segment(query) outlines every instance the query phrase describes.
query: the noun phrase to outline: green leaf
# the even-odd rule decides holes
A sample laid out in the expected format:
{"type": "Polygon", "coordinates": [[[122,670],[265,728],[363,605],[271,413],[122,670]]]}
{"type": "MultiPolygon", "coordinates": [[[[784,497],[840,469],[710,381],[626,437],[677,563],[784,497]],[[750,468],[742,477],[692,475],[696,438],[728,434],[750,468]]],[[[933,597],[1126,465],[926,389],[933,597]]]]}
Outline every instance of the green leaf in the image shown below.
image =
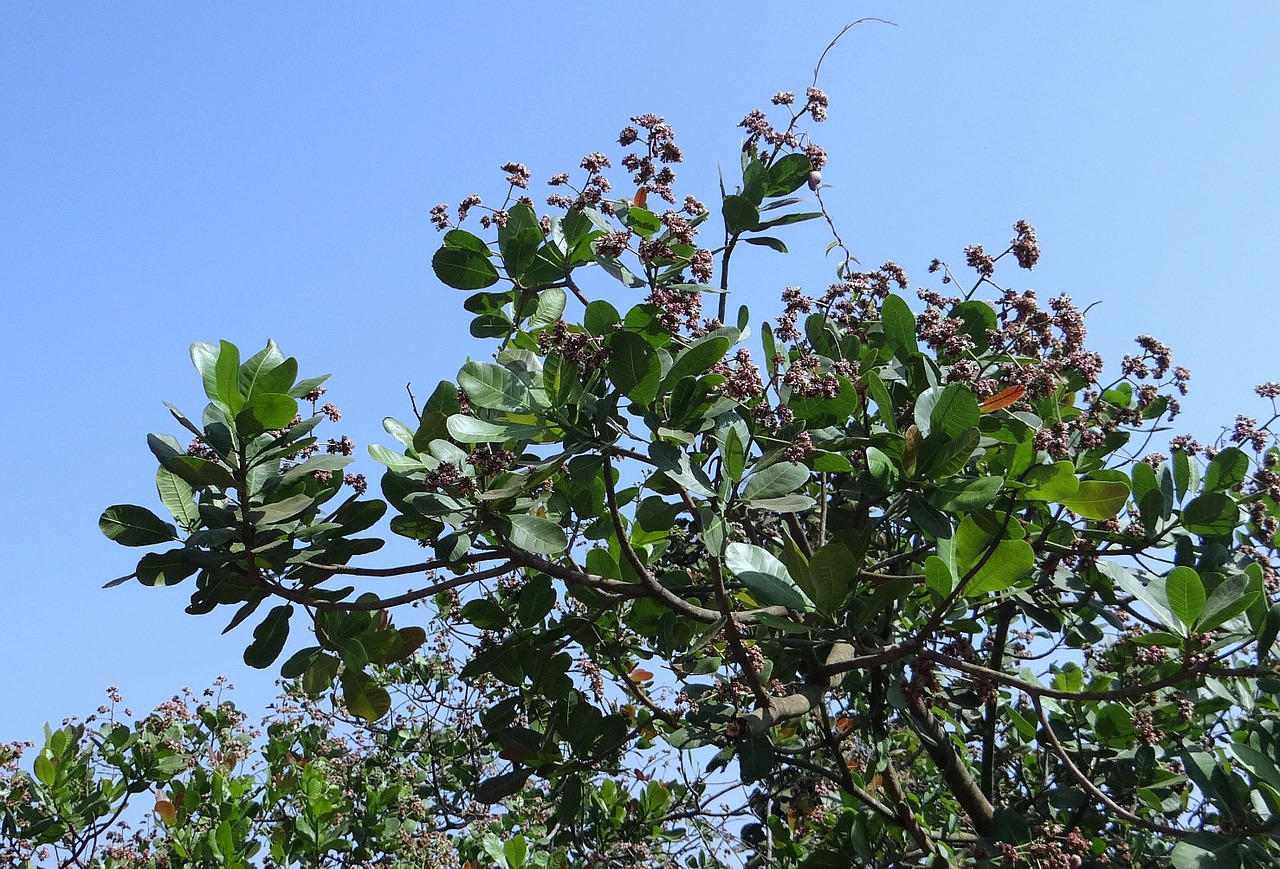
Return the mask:
{"type": "Polygon", "coordinates": [[[301,677],[321,653],[322,649],[318,646],[312,646],[300,650],[290,657],[281,667],[281,677],[288,680],[301,677]]]}
{"type": "Polygon", "coordinates": [[[1267,661],[1280,634],[1280,604],[1275,604],[1268,611],[1258,629],[1257,661],[1260,668],[1267,661]]]}
{"type": "Polygon", "coordinates": [[[1097,569],[1117,586],[1143,603],[1164,626],[1182,635],[1186,633],[1185,628],[1175,614],[1165,592],[1165,581],[1159,577],[1149,577],[1148,582],[1144,583],[1128,569],[1111,561],[1099,560],[1096,564],[1097,569]]]}
{"type": "Polygon", "coordinates": [[[511,869],[525,869],[528,852],[528,844],[522,835],[517,835],[503,843],[503,853],[507,866],[511,869]]]}
{"type": "Polygon", "coordinates": [[[1080,482],[1075,493],[1067,497],[1059,498],[1058,502],[1083,518],[1098,521],[1110,520],[1119,514],[1129,497],[1130,489],[1127,483],[1119,481],[1103,481],[1085,480],[1080,482]]]}
{"type": "Polygon", "coordinates": [[[534,313],[529,322],[529,329],[534,330],[545,328],[554,324],[561,318],[566,307],[567,299],[565,291],[557,286],[539,292],[537,303],[534,313]]]}
{"type": "Polygon", "coordinates": [[[622,322],[621,316],[614,306],[604,300],[594,300],[586,305],[583,317],[583,325],[592,336],[603,337],[612,333],[615,327],[622,322]]]}
{"type": "Polygon", "coordinates": [[[759,210],[753,203],[743,196],[737,195],[729,195],[724,198],[722,210],[727,230],[732,235],[738,235],[755,227],[759,222],[759,210]]]}
{"type": "Polygon", "coordinates": [[[236,488],[236,482],[228,470],[219,463],[192,456],[178,455],[162,462],[162,466],[190,484],[197,488],[214,487],[226,490],[236,488]]]}
{"type": "Polygon", "coordinates": [[[339,659],[335,656],[327,653],[320,653],[312,662],[302,677],[302,688],[310,696],[314,697],[325,691],[332,686],[334,679],[337,675],[340,663],[339,659]]]}
{"type": "Polygon", "coordinates": [[[1181,519],[1184,526],[1188,531],[1202,537],[1214,537],[1228,535],[1235,529],[1238,521],[1239,511],[1237,506],[1230,496],[1219,492],[1207,492],[1189,502],[1182,510],[1181,519]]]}
{"type": "Polygon", "coordinates": [[[244,660],[247,665],[259,669],[267,668],[276,660],[283,649],[289,633],[290,618],[293,612],[293,605],[285,604],[273,608],[262,622],[254,629],[253,641],[244,651],[244,660]]]}
{"type": "Polygon", "coordinates": [[[243,405],[245,396],[241,394],[239,387],[239,373],[240,363],[239,350],[235,345],[224,340],[219,343],[219,351],[215,367],[216,399],[222,402],[230,411],[232,415],[237,414],[243,405]]]}
{"type": "Polygon", "coordinates": [[[937,508],[946,512],[957,512],[966,513],[987,506],[997,497],[1005,482],[1004,478],[997,476],[985,476],[975,478],[953,477],[938,484],[931,494],[931,503],[937,508]]]}
{"type": "Polygon", "coordinates": [[[813,170],[812,162],[806,154],[792,153],[776,159],[768,168],[767,178],[764,195],[770,197],[786,196],[798,189],[808,181],[809,175],[813,170]]]}
{"type": "Polygon", "coordinates": [[[521,791],[532,774],[532,770],[525,769],[494,776],[483,780],[476,785],[472,795],[477,802],[484,804],[492,804],[497,803],[521,791]]]}
{"type": "MultiPolygon", "coordinates": [[[[936,479],[942,479],[955,475],[965,468],[981,440],[981,435],[977,427],[971,428],[927,453],[920,470],[923,475],[936,479]]],[[[1003,484],[1003,479],[997,477],[996,480],[1003,484]]]]}
{"type": "Polygon", "coordinates": [[[508,209],[506,224],[499,224],[498,237],[498,246],[505,268],[512,279],[519,281],[534,262],[538,249],[543,241],[543,235],[536,213],[527,203],[520,202],[508,209]]]}
{"type": "Polygon", "coordinates": [[[298,404],[297,400],[285,394],[260,392],[247,401],[236,416],[237,428],[243,430],[251,430],[255,434],[265,430],[282,429],[289,425],[298,413],[298,404]],[[257,426],[246,426],[242,421],[252,419],[257,426]]]}
{"type": "Polygon", "coordinates": [[[269,340],[266,347],[241,365],[238,373],[239,391],[248,399],[259,392],[286,393],[293,388],[297,373],[297,361],[291,357],[286,359],[274,340],[269,340]]]}
{"type": "Polygon", "coordinates": [[[640,404],[647,405],[655,399],[661,380],[661,363],[654,350],[640,334],[628,331],[618,331],[613,334],[609,341],[611,352],[607,364],[608,375],[620,392],[640,404]]]}
{"type": "Polygon", "coordinates": [[[803,212],[786,214],[770,220],[759,223],[755,228],[757,231],[761,231],[780,226],[793,224],[823,217],[822,212],[803,212]]]}
{"type": "Polygon", "coordinates": [[[253,507],[248,510],[248,520],[255,525],[269,525],[289,520],[314,507],[316,503],[316,497],[303,492],[275,502],[253,507]]]}
{"type": "Polygon", "coordinates": [[[958,382],[942,387],[933,387],[925,391],[917,400],[914,412],[915,423],[925,437],[939,430],[954,438],[976,427],[980,419],[980,412],[977,400],[971,391],[958,382]]]}
{"type": "Polygon", "coordinates": [[[1196,832],[1175,843],[1169,857],[1173,869],[1240,869],[1240,862],[1236,854],[1237,842],[1220,834],[1209,832],[1196,832]]]}
{"type": "MultiPolygon", "coordinates": [[[[1248,610],[1259,597],[1261,592],[1253,587],[1249,576],[1245,574],[1236,574],[1222,581],[1209,596],[1198,615],[1199,619],[1197,630],[1202,632],[1211,631],[1248,610]]],[[[1190,570],[1190,568],[1179,567],[1174,570],[1190,570]]]]}
{"type": "Polygon", "coordinates": [[[891,294],[882,301],[881,310],[882,327],[887,345],[893,350],[896,357],[903,361],[918,352],[915,318],[908,305],[901,297],[891,294]]]}
{"type": "Polygon", "coordinates": [[[520,590],[517,611],[517,618],[521,625],[532,628],[538,626],[554,607],[557,597],[549,577],[542,576],[533,578],[520,590]]]}
{"type": "Polygon", "coordinates": [[[140,583],[147,586],[172,586],[177,584],[199,571],[199,565],[185,559],[186,549],[178,548],[159,553],[150,553],[143,556],[138,563],[136,574],[140,583]]]}
{"type": "Polygon", "coordinates": [[[596,263],[608,274],[628,288],[638,288],[645,286],[645,281],[636,275],[616,257],[602,255],[597,253],[594,258],[596,263]]]}
{"type": "Polygon", "coordinates": [[[1173,612],[1184,625],[1189,627],[1196,621],[1205,605],[1205,592],[1203,584],[1195,570],[1184,566],[1174,567],[1165,580],[1165,593],[1173,612]]]}
{"type": "Polygon", "coordinates": [[[473,417],[460,414],[455,414],[448,417],[447,428],[449,435],[461,443],[504,443],[510,441],[526,441],[535,439],[547,429],[541,426],[524,424],[503,424],[487,422],[473,417]]]}
{"type": "Polygon", "coordinates": [[[794,610],[808,612],[813,610],[814,606],[791,577],[783,563],[765,549],[751,544],[735,542],[726,546],[725,563],[728,570],[744,584],[759,603],[766,605],[781,605],[794,610]]]}
{"type": "Polygon", "coordinates": [[[190,354],[193,364],[201,376],[205,393],[209,399],[215,401],[219,400],[217,382],[216,366],[220,349],[217,345],[201,342],[197,342],[190,345],[190,354]]]}
{"type": "Polygon", "coordinates": [[[458,386],[465,391],[470,402],[476,406],[488,409],[511,411],[523,411],[529,407],[531,400],[528,389],[507,369],[493,363],[468,361],[458,373],[458,386]]]}
{"type": "Polygon", "coordinates": [[[668,391],[685,376],[699,376],[711,369],[713,365],[722,360],[732,343],[726,336],[715,336],[695,343],[676,357],[669,371],[663,379],[663,391],[668,391]]]}
{"type": "Polygon", "coordinates": [[[657,215],[645,208],[632,206],[626,210],[625,224],[643,238],[648,238],[662,231],[662,223],[657,215]]]}
{"type": "Polygon", "coordinates": [[[1020,493],[1021,498],[1051,502],[1060,502],[1062,498],[1069,498],[1077,494],[1080,483],[1074,464],[1065,460],[1049,465],[1040,465],[1030,468],[1021,479],[1033,487],[1020,493]]]}
{"type": "Polygon", "coordinates": [[[1002,540],[988,559],[974,576],[965,589],[966,596],[974,596],[987,592],[1002,591],[1028,575],[1034,565],[1034,550],[1025,540],[1002,540]]]}
{"type": "Polygon", "coordinates": [[[564,529],[552,521],[526,514],[519,514],[509,517],[511,529],[509,535],[512,544],[521,549],[531,552],[548,555],[559,554],[567,549],[568,541],[564,529]]]}
{"type": "Polygon", "coordinates": [[[156,485],[160,500],[173,516],[179,526],[188,531],[192,530],[199,525],[199,514],[192,487],[174,473],[160,466],[157,470],[156,485]]]}
{"type": "Polygon", "coordinates": [[[956,531],[954,555],[958,570],[962,576],[972,574],[964,593],[970,597],[985,593],[1004,590],[1029,574],[1034,564],[1034,552],[1026,540],[1002,539],[993,545],[994,536],[981,529],[971,515],[964,517],[956,531]]]}
{"type": "Polygon", "coordinates": [[[369,722],[378,720],[390,710],[391,700],[389,693],[383,688],[374,683],[371,677],[358,670],[347,668],[341,673],[341,683],[344,704],[351,713],[369,722]]]}
{"type": "Polygon", "coordinates": [[[452,247],[441,247],[432,258],[432,268],[438,279],[447,286],[457,289],[466,290],[482,289],[494,285],[499,279],[499,273],[486,255],[470,249],[452,247]]]}
{"type": "Polygon", "coordinates": [[[826,615],[833,616],[841,609],[851,590],[859,567],[849,549],[842,544],[833,542],[825,545],[815,551],[809,565],[809,577],[814,590],[814,602],[818,611],[826,615]]]}
{"type": "Polygon", "coordinates": [[[758,236],[744,239],[747,243],[760,246],[765,246],[777,252],[784,254],[788,252],[787,248],[784,242],[774,237],[764,236],[758,236]]]}
{"type": "Polygon", "coordinates": [[[794,464],[784,460],[768,466],[753,474],[747,481],[742,494],[744,499],[750,502],[758,500],[778,498],[793,492],[809,481],[810,470],[803,464],[794,464]]]}
{"type": "Polygon", "coordinates": [[[453,229],[445,233],[442,240],[445,247],[468,250],[486,255],[490,253],[488,246],[482,239],[467,231],[460,229],[453,229]]]}
{"type": "Polygon", "coordinates": [[[996,810],[991,823],[991,835],[998,841],[1010,843],[1017,845],[1023,845],[1031,842],[1033,837],[1030,825],[1022,813],[1017,809],[1005,806],[996,810]]]}
{"type": "Polygon", "coordinates": [[[1171,459],[1174,471],[1177,496],[1180,501],[1188,492],[1196,490],[1199,478],[1199,467],[1184,450],[1174,450],[1171,459]]]}
{"type": "Polygon", "coordinates": [[[1217,453],[1209,463],[1204,476],[1204,488],[1206,492],[1224,492],[1234,488],[1244,482],[1248,475],[1250,463],[1248,456],[1241,450],[1235,447],[1227,447],[1217,453]]]}
{"type": "Polygon", "coordinates": [[[126,546],[148,546],[169,542],[178,539],[176,528],[158,517],[148,509],[133,505],[115,505],[106,509],[101,515],[99,522],[100,529],[104,535],[116,542],[126,546]]]}
{"type": "Polygon", "coordinates": [[[767,735],[742,741],[736,749],[740,767],[741,779],[744,784],[752,783],[768,775],[774,766],[775,756],[774,748],[767,735]]]}

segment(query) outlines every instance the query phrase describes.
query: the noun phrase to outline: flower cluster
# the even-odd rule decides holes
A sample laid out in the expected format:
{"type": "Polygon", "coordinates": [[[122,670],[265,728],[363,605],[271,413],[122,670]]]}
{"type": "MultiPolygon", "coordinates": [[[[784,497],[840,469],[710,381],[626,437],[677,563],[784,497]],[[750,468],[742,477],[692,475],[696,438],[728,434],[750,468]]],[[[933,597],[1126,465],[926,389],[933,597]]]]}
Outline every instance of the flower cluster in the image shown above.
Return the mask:
{"type": "Polygon", "coordinates": [[[624,128],[618,138],[619,143],[625,147],[639,142],[647,147],[644,153],[631,152],[625,155],[620,164],[632,174],[632,180],[639,189],[655,193],[668,202],[675,204],[675,196],[671,189],[676,175],[669,165],[683,161],[683,153],[674,140],[674,132],[662,117],[649,113],[631,117],[633,125],[624,128]],[[645,130],[644,135],[636,127],[645,130]],[[662,164],[660,169],[654,162],[662,164]]]}
{"type": "Polygon", "coordinates": [[[583,331],[571,331],[563,319],[540,331],[537,340],[539,349],[544,355],[553,352],[557,352],[568,361],[584,369],[589,369],[601,365],[608,356],[608,348],[604,347],[601,340],[583,331]]]}

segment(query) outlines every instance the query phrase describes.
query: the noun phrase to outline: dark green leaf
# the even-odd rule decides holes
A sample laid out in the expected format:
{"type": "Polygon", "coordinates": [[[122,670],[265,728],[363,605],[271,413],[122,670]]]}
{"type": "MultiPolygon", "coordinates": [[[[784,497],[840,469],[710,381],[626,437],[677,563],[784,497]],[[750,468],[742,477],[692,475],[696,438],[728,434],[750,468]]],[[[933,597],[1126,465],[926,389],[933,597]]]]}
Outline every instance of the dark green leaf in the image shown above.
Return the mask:
{"type": "Polygon", "coordinates": [[[487,256],[490,252],[487,245],[482,239],[467,231],[459,229],[452,229],[444,234],[442,241],[445,247],[467,250],[483,254],[487,256]]]}
{"type": "Polygon", "coordinates": [[[954,383],[943,388],[932,387],[919,397],[915,410],[915,422],[925,436],[939,430],[954,438],[977,426],[980,418],[979,404],[971,391],[962,384],[954,383]]]}
{"type": "Polygon", "coordinates": [[[477,802],[484,804],[492,804],[497,803],[521,791],[532,774],[532,770],[518,770],[495,776],[483,780],[476,786],[472,795],[477,802]]]}
{"type": "Polygon", "coordinates": [[[762,736],[743,741],[738,747],[737,754],[740,766],[741,777],[744,784],[752,783],[768,775],[774,766],[775,753],[772,744],[767,736],[762,736]]]}
{"type": "Polygon", "coordinates": [[[915,318],[908,305],[900,296],[890,294],[882,303],[881,309],[882,327],[887,345],[894,350],[895,356],[903,361],[918,352],[915,318]]]}
{"type": "Polygon", "coordinates": [[[1182,522],[1188,531],[1202,537],[1212,537],[1228,535],[1236,528],[1239,512],[1237,506],[1230,496],[1217,492],[1207,492],[1189,502],[1183,509],[1181,516],[1182,522]]]}
{"type": "Polygon", "coordinates": [[[611,304],[603,300],[593,300],[586,306],[583,317],[583,325],[592,336],[603,337],[612,333],[615,327],[621,323],[622,319],[619,313],[611,304]]]}
{"type": "Polygon", "coordinates": [[[813,167],[809,157],[804,154],[792,153],[778,158],[768,167],[767,180],[764,193],[766,197],[786,196],[798,189],[807,182],[813,167]]]}
{"type": "Polygon", "coordinates": [[[253,641],[244,651],[244,660],[247,665],[259,669],[267,668],[278,658],[288,637],[290,618],[293,612],[293,605],[285,604],[273,608],[254,631],[253,641]]]}
{"type": "MultiPolygon", "coordinates": [[[[935,479],[944,479],[960,472],[965,468],[982,439],[978,428],[971,428],[957,436],[927,450],[919,469],[922,475],[935,479]]],[[[1003,478],[991,478],[1003,484],[1003,478]]]]}
{"type": "Polygon", "coordinates": [[[534,262],[538,249],[543,241],[543,235],[536,213],[527,203],[520,202],[508,209],[506,222],[499,224],[498,239],[499,250],[505,267],[510,277],[519,281],[534,262]]]}
{"type": "Polygon", "coordinates": [[[612,351],[607,363],[607,371],[618,390],[636,402],[648,405],[656,396],[661,379],[661,364],[654,350],[640,334],[628,331],[614,332],[608,343],[612,351]]]}
{"type": "Polygon", "coordinates": [[[1226,447],[1215,455],[1209,463],[1204,476],[1204,488],[1206,492],[1224,492],[1234,488],[1244,482],[1248,475],[1250,462],[1248,456],[1241,450],[1235,447],[1226,447]]]}
{"type": "Polygon", "coordinates": [[[169,542],[177,539],[178,535],[175,526],[165,522],[148,509],[133,505],[116,505],[106,509],[102,514],[99,521],[100,530],[109,538],[125,546],[146,546],[169,542]]]}
{"type": "Polygon", "coordinates": [[[178,548],[160,553],[150,553],[142,557],[138,563],[136,575],[141,583],[148,586],[170,586],[175,585],[199,571],[199,566],[185,558],[186,550],[178,548]]]}
{"type": "Polygon", "coordinates": [[[483,289],[496,283],[499,278],[498,271],[484,254],[469,249],[452,247],[442,247],[437,251],[432,260],[433,271],[441,282],[456,289],[467,290],[483,289]]]}
{"type": "Polygon", "coordinates": [[[556,594],[549,577],[537,577],[528,582],[519,594],[517,617],[520,624],[526,627],[537,627],[552,610],[556,601],[556,594]]]}
{"type": "Polygon", "coordinates": [[[809,565],[809,577],[814,590],[814,602],[819,612],[831,616],[835,615],[843,605],[855,581],[858,567],[851,552],[842,543],[828,543],[815,551],[809,565]]]}
{"type": "Polygon", "coordinates": [[[729,195],[724,198],[722,210],[728,232],[732,235],[738,235],[755,227],[759,222],[759,212],[756,206],[745,197],[738,195],[729,195]]]}
{"type": "Polygon", "coordinates": [[[747,242],[754,245],[765,246],[779,253],[787,253],[788,251],[784,242],[774,237],[764,236],[743,239],[747,242]]]}
{"type": "Polygon", "coordinates": [[[347,668],[342,672],[341,681],[344,704],[350,713],[371,722],[378,720],[390,710],[391,698],[386,690],[376,684],[370,676],[358,670],[347,668]]]}
{"type": "Polygon", "coordinates": [[[715,336],[695,343],[676,357],[669,371],[663,379],[663,390],[668,391],[685,376],[699,376],[710,370],[712,366],[723,359],[731,344],[730,340],[723,336],[715,336]]]}

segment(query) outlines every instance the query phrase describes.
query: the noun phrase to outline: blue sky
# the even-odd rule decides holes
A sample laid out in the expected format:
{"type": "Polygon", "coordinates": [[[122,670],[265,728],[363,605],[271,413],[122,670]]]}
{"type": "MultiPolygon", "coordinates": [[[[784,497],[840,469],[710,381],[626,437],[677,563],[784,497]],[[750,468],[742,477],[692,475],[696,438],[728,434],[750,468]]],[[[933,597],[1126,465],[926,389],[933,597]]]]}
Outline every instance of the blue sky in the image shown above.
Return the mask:
{"type": "MultiPolygon", "coordinates": [[[[467,338],[460,296],[431,277],[430,205],[504,192],[499,164],[519,159],[541,180],[610,145],[630,115],[653,110],[673,124],[686,156],[677,189],[713,200],[717,161],[735,165],[741,117],[778,89],[804,90],[819,52],[846,21],[872,14],[897,23],[855,28],[828,57],[821,84],[832,96],[830,120],[812,132],[833,158],[824,175],[843,236],[865,264],[896,260],[920,286],[933,256],[959,263],[966,243],[999,249],[1017,218],[1036,224],[1045,253],[1034,273],[1014,275],[1015,286],[1101,303],[1090,314],[1092,346],[1116,362],[1140,331],[1165,339],[1194,376],[1178,429],[1210,440],[1238,412],[1265,413],[1251,386],[1280,376],[1271,306],[1280,232],[1278,5],[1258,3],[766,3],[193,4],[0,4],[0,357],[11,464],[1,477],[0,740],[34,736],[43,722],[93,710],[107,684],[120,685],[136,710],[227,673],[242,704],[257,711],[272,694],[272,674],[248,670],[239,659],[251,627],[220,637],[228,613],[193,619],[182,612],[189,589],[99,588],[132,568],[137,556],[100,536],[96,517],[112,502],[155,503],[147,431],[176,431],[162,399],[198,414],[204,400],[185,351],[190,341],[230,339],[253,351],[273,336],[308,374],[333,372],[330,396],[345,412],[339,430],[362,446],[381,440],[383,415],[409,416],[406,381],[422,394],[486,348],[467,338]]],[[[820,290],[832,277],[821,231],[788,235],[789,258],[758,248],[741,255],[735,302],[751,304],[757,323],[788,283],[820,290]]]]}

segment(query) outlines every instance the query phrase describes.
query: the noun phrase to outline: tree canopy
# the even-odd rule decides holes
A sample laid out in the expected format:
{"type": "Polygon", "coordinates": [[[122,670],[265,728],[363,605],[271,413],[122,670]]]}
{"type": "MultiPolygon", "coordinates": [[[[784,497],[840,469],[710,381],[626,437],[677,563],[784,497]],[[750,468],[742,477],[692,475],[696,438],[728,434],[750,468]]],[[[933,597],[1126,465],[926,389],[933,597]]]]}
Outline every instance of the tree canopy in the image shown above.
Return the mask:
{"type": "Polygon", "coordinates": [[[808,134],[828,108],[816,85],[746,116],[740,166],[712,197],[684,195],[673,170],[684,157],[662,117],[639,114],[620,133],[621,158],[593,151],[535,202],[525,165],[504,164],[506,196],[431,209],[442,242],[432,261],[439,282],[464,293],[477,355],[385,430],[395,444],[368,447],[383,471],[378,499],[351,473],[352,442],[316,432],[340,413],[274,342],[247,358],[230,342],[191,347],[209,404],[195,417],[170,407],[183,435],[150,434],[159,499],[171,517],[124,503],[102,513],[102,532],[123,546],[154,547],[121,582],[193,586],[187,611],[254,625],[244,662],[273,668],[293,631],[308,640],[279,666],[292,696],[255,750],[231,707],[192,701],[143,719],[51,730],[28,776],[10,751],[3,830],[14,862],[45,845],[114,866],[263,865],[544,866],[1271,866],[1280,851],[1280,712],[1275,699],[1280,590],[1274,567],[1280,494],[1273,383],[1257,388],[1274,412],[1264,425],[1242,416],[1215,446],[1167,434],[1190,376],[1151,335],[1111,371],[1086,343],[1085,314],[1065,295],[1043,301],[996,271],[1033,268],[1041,254],[1033,227],[1019,220],[1007,245],[966,248],[963,267],[933,261],[929,288],[914,291],[899,265],[861,266],[822,200],[823,149],[808,134]],[[819,293],[788,286],[771,321],[730,303],[748,245],[787,255],[786,227],[811,220],[829,229],[836,279],[819,293]],[[113,853],[97,846],[128,794],[158,788],[151,835],[113,853]],[[425,548],[412,564],[365,566],[385,541],[370,531],[390,512],[389,530],[425,548]],[[404,594],[380,591],[395,577],[414,577],[404,594]]]}

